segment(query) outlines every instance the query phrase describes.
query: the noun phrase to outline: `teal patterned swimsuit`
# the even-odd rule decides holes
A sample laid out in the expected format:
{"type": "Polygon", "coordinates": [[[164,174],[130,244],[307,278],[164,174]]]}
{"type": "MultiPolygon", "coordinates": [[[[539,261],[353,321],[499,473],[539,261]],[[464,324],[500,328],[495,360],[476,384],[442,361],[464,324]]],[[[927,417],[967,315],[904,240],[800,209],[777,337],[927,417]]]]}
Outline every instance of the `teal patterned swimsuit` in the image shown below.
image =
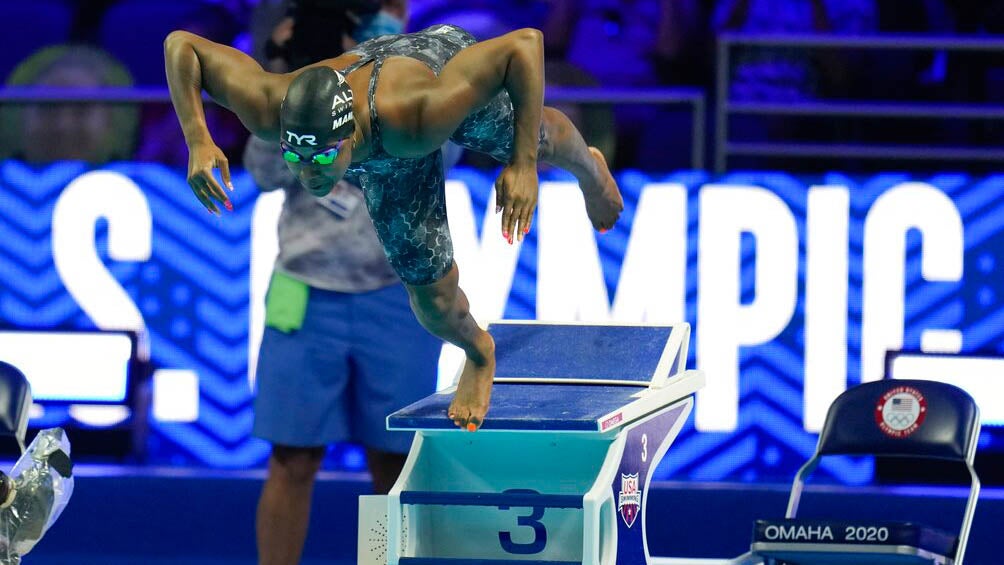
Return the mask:
{"type": "MultiPolygon", "coordinates": [[[[360,44],[348,53],[360,55],[360,59],[345,70],[346,74],[373,62],[372,76],[368,87],[372,152],[366,160],[352,165],[345,177],[362,188],[370,215],[390,263],[401,279],[409,285],[424,285],[440,280],[453,265],[453,249],[447,222],[445,194],[445,177],[441,151],[437,150],[421,158],[400,158],[389,155],[380,143],[380,125],[375,102],[376,85],[384,60],[392,56],[406,56],[424,62],[438,75],[446,63],[462,49],[476,43],[474,37],[461,28],[451,25],[437,25],[409,34],[379,36],[360,44]]],[[[508,163],[513,149],[514,127],[513,107],[507,92],[503,90],[487,104],[467,117],[449,139],[459,145],[486,154],[503,163],[508,163]]]]}

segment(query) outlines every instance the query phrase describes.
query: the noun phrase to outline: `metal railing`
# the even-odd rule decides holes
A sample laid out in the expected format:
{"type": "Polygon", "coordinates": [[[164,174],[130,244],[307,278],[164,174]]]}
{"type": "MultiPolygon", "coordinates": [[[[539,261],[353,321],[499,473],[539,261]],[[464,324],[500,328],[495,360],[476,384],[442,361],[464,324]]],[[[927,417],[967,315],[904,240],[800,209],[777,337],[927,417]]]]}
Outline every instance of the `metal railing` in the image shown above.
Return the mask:
{"type": "MultiPolygon", "coordinates": [[[[544,101],[552,103],[595,104],[615,105],[620,104],[678,105],[688,107],[691,115],[691,164],[693,169],[703,169],[705,165],[706,115],[705,93],[701,90],[693,88],[621,89],[597,88],[560,88],[547,88],[544,101]]],[[[65,88],[18,86],[0,88],[0,104],[73,103],[171,103],[167,88],[117,87],[85,88],[65,88]]]]}
{"type": "Polygon", "coordinates": [[[848,49],[928,51],[1004,52],[1004,39],[985,37],[943,37],[908,35],[845,36],[841,35],[759,35],[728,33],[719,36],[717,49],[714,166],[716,173],[726,170],[729,156],[794,157],[843,157],[873,159],[934,159],[960,161],[992,161],[1004,159],[1004,147],[970,147],[958,146],[850,143],[746,142],[731,141],[729,118],[736,115],[857,117],[876,118],[1000,120],[1004,118],[1004,105],[976,103],[969,104],[922,102],[831,101],[811,100],[784,103],[734,102],[730,98],[732,52],[734,48],[763,47],[801,48],[805,50],[848,49]]]}

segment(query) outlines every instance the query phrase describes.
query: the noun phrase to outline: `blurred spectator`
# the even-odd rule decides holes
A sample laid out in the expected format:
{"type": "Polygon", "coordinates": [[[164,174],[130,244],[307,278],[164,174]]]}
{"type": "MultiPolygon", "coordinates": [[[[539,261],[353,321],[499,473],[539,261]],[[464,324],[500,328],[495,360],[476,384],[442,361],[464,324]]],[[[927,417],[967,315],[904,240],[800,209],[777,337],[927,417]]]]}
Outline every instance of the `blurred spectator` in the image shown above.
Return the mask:
{"type": "Polygon", "coordinates": [[[670,84],[702,84],[708,75],[710,38],[706,32],[708,15],[701,3],[695,1],[665,0],[661,3],[656,41],[652,54],[661,83],[670,84]]]}
{"type": "MultiPolygon", "coordinates": [[[[871,74],[866,80],[882,90],[874,92],[874,96],[891,97],[903,100],[915,100],[921,98],[942,97],[938,91],[944,87],[947,74],[948,57],[944,51],[935,52],[925,51],[892,51],[873,55],[871,67],[871,74]]],[[[878,0],[878,27],[882,33],[950,35],[956,25],[943,0],[878,0]]]]}
{"type": "MultiPolygon", "coordinates": [[[[1004,57],[999,53],[964,52],[954,51],[948,55],[946,86],[951,99],[964,102],[986,102],[995,103],[1004,98],[1004,57]]],[[[1004,0],[945,0],[955,32],[966,35],[985,34],[999,35],[1004,33],[1004,0]]],[[[997,146],[1004,144],[1004,127],[997,121],[969,122],[964,140],[997,146]]]]}
{"type": "MultiPolygon", "coordinates": [[[[846,93],[854,81],[850,77],[849,68],[854,66],[853,56],[844,51],[828,49],[813,50],[791,47],[740,46],[731,50],[731,81],[727,95],[731,101],[776,104],[793,103],[846,93]]],[[[718,33],[798,35],[865,32],[874,26],[874,0],[722,0],[718,0],[712,20],[713,29],[718,33]]],[[[731,122],[732,139],[745,142],[829,142],[842,133],[843,121],[781,116],[742,115],[731,122]]],[[[741,166],[797,168],[801,161],[772,158],[767,164],[758,159],[745,162],[741,166]]]]}
{"type": "Polygon", "coordinates": [[[3,48],[0,52],[0,77],[7,77],[15,67],[34,53],[45,47],[65,44],[73,41],[72,32],[75,10],[67,0],[34,0],[30,2],[7,1],[0,1],[0,21],[5,22],[3,33],[3,48]]]}
{"type": "Polygon", "coordinates": [[[89,43],[99,43],[98,31],[101,21],[109,8],[121,0],[76,0],[73,4],[75,15],[71,32],[73,41],[89,43]]]}
{"type": "MultiPolygon", "coordinates": [[[[77,103],[6,105],[0,114],[2,129],[0,156],[19,158],[31,163],[41,163],[62,160],[81,160],[96,164],[131,158],[135,143],[138,109],[132,105],[97,103],[77,103]]],[[[16,68],[6,82],[8,86],[33,86],[57,88],[76,87],[126,87],[132,85],[132,79],[122,64],[102,50],[93,47],[64,45],[46,48],[29,57],[16,68]]]]}
{"type": "MultiPolygon", "coordinates": [[[[815,98],[818,87],[817,72],[809,55],[805,50],[790,48],[747,48],[735,54],[729,98],[736,101],[761,101],[775,103],[815,98]]],[[[831,32],[832,28],[824,0],[718,0],[713,20],[715,32],[777,33],[798,34],[831,32]]]]}
{"type": "MultiPolygon", "coordinates": [[[[584,76],[594,77],[595,84],[620,89],[635,87],[655,87],[665,84],[687,84],[702,83],[707,73],[706,34],[700,34],[705,16],[701,3],[696,0],[633,0],[622,2],[611,0],[552,0],[542,26],[548,62],[554,64],[557,60],[579,68],[584,76]]],[[[584,132],[607,127],[617,143],[617,159],[607,159],[616,168],[645,166],[649,164],[643,140],[657,136],[655,132],[689,130],[683,111],[656,105],[615,105],[616,131],[610,118],[600,126],[580,125],[584,132]]],[[[675,166],[664,159],[656,159],[658,167],[675,166]]],[[[656,145],[664,146],[664,136],[656,145]]],[[[682,152],[684,167],[686,152],[682,152]]],[[[584,85],[581,80],[573,85],[584,85]]]]}
{"type": "MultiPolygon", "coordinates": [[[[598,148],[603,154],[607,162],[614,162],[617,144],[617,135],[613,113],[609,105],[599,104],[575,104],[555,102],[549,102],[547,104],[563,111],[579,130],[587,144],[598,148]]],[[[597,81],[579,68],[566,61],[547,61],[545,68],[546,86],[551,87],[591,87],[598,86],[597,81]]]]}
{"type": "Polygon", "coordinates": [[[379,10],[367,12],[349,12],[354,19],[356,24],[351,34],[353,41],[359,43],[380,35],[400,33],[404,32],[409,18],[409,2],[405,0],[381,0],[379,10]]]}
{"type": "Polygon", "coordinates": [[[826,10],[832,33],[848,35],[870,35],[878,32],[878,23],[879,14],[876,0],[826,0],[826,10]]]}
{"type": "MultiPolygon", "coordinates": [[[[629,86],[649,86],[668,82],[683,83],[666,68],[687,69],[703,39],[699,34],[702,12],[698,0],[553,0],[543,28],[548,58],[564,58],[594,76],[604,85],[629,86]]],[[[690,68],[688,76],[695,76],[698,69],[690,68]]]]}
{"type": "Polygon", "coordinates": [[[403,33],[408,15],[408,2],[404,0],[264,0],[258,4],[252,17],[253,56],[272,72],[285,72],[322,59],[333,57],[361,42],[380,35],[403,33]],[[301,13],[311,15],[308,17],[296,17],[301,13]]]}
{"type": "MultiPolygon", "coordinates": [[[[142,161],[157,162],[178,167],[188,167],[188,151],[176,116],[170,104],[152,104],[145,106],[142,118],[140,142],[135,159],[142,161]]],[[[185,18],[175,23],[178,29],[189,31],[216,42],[228,44],[234,40],[238,31],[229,12],[204,0],[186,0],[180,3],[189,7],[175,7],[185,18]]],[[[248,133],[234,114],[213,104],[205,106],[205,117],[216,143],[224,152],[232,164],[239,164],[248,133]]],[[[157,59],[135,59],[133,64],[149,69],[156,68],[159,82],[163,82],[162,43],[167,34],[172,30],[161,24],[155,37],[148,38],[156,43],[157,59]]],[[[141,14],[146,0],[128,0],[117,8],[126,11],[125,5],[130,10],[141,14]]],[[[120,13],[111,20],[104,21],[106,27],[112,23],[126,18],[127,14],[120,13]]],[[[108,37],[113,30],[105,30],[105,43],[112,41],[108,37]]],[[[117,14],[110,10],[109,15],[117,14]]]]}
{"type": "MultiPolygon", "coordinates": [[[[954,99],[965,101],[999,101],[1004,95],[1004,57],[998,54],[982,53],[967,53],[955,51],[950,53],[946,82],[954,99]]],[[[1004,34],[1004,0],[944,0],[953,29],[957,33],[968,35],[977,34],[1004,34]]]]}
{"type": "Polygon", "coordinates": [[[508,0],[503,3],[496,0],[418,0],[411,3],[409,30],[419,30],[435,24],[448,23],[460,26],[480,40],[492,37],[525,27],[542,28],[542,22],[553,0],[508,0]]]}
{"type": "MultiPolygon", "coordinates": [[[[843,50],[821,51],[822,78],[823,94],[827,97],[858,97],[867,96],[866,90],[873,83],[869,74],[872,66],[871,59],[875,51],[843,50]]],[[[826,0],[826,11],[830,26],[830,33],[856,36],[877,34],[879,30],[879,9],[875,0],[826,0]]]]}

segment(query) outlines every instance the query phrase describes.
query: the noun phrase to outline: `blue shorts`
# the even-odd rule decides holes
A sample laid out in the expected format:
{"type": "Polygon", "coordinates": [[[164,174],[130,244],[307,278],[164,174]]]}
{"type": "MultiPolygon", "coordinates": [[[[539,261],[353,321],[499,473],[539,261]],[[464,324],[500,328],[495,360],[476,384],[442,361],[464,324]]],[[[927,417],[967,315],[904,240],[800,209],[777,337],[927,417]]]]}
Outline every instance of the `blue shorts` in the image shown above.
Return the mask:
{"type": "Polygon", "coordinates": [[[378,450],[403,453],[409,449],[414,434],[386,431],[386,415],[434,392],[436,388],[438,359],[442,342],[419,325],[410,308],[407,293],[401,284],[396,285],[367,293],[349,294],[310,288],[306,314],[301,329],[286,333],[266,326],[260,350],[257,372],[253,435],[279,445],[299,447],[316,447],[342,441],[353,441],[378,450]]]}

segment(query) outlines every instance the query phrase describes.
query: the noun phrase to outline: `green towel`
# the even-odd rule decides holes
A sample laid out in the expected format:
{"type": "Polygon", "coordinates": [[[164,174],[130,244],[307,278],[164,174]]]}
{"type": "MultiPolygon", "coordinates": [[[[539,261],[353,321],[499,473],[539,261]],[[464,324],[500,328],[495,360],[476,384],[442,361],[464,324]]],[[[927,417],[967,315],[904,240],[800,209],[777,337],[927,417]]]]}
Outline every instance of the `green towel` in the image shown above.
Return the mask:
{"type": "Polygon", "coordinates": [[[303,282],[287,275],[274,270],[266,299],[266,314],[265,325],[286,333],[298,330],[302,327],[305,318],[309,292],[309,286],[303,282]]]}

